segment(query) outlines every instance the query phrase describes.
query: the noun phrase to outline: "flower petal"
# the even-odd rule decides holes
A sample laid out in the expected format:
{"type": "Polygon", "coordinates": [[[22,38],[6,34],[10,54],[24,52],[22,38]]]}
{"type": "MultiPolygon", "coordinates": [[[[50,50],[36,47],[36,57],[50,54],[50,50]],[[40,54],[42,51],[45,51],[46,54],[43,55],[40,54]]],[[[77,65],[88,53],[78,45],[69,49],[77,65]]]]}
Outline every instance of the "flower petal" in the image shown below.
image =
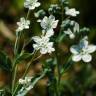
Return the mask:
{"type": "Polygon", "coordinates": [[[89,63],[92,59],[92,56],[90,54],[86,54],[82,56],[82,60],[87,63],[88,61],[89,63]]]}
{"type": "Polygon", "coordinates": [[[47,52],[47,50],[45,48],[41,48],[40,53],[42,54],[46,54],[47,52]]]}
{"type": "Polygon", "coordinates": [[[55,30],[51,29],[47,31],[46,34],[47,37],[50,37],[54,35],[54,31],[55,30]]]}
{"type": "Polygon", "coordinates": [[[59,21],[60,20],[55,20],[57,21],[53,21],[52,24],[52,28],[56,28],[59,21]]]}
{"type": "Polygon", "coordinates": [[[41,38],[39,36],[35,36],[31,38],[37,43],[41,41],[41,38]]]}
{"type": "Polygon", "coordinates": [[[41,5],[38,1],[35,5],[37,7],[39,7],[41,5]]]}
{"type": "Polygon", "coordinates": [[[73,45],[70,49],[71,53],[75,54],[76,56],[79,52],[79,49],[77,45],[73,45]]]}
{"type": "Polygon", "coordinates": [[[73,55],[72,58],[73,61],[77,62],[81,60],[81,55],[80,54],[78,55],[73,55]]]}
{"type": "Polygon", "coordinates": [[[90,53],[94,53],[92,52],[96,51],[96,46],[94,45],[89,45],[87,50],[89,54],[90,53]]]}

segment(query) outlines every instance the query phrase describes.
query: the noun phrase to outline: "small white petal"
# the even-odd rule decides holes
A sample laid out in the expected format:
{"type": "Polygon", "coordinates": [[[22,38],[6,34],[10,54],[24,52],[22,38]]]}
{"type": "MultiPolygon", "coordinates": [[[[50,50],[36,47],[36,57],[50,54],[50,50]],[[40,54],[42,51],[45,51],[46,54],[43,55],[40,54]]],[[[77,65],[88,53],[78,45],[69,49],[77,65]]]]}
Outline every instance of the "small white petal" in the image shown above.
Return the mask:
{"type": "Polygon", "coordinates": [[[41,41],[41,38],[39,36],[35,36],[31,38],[37,43],[41,41]]]}
{"type": "Polygon", "coordinates": [[[74,31],[75,32],[79,32],[79,25],[76,21],[73,29],[74,31]]]}
{"type": "Polygon", "coordinates": [[[33,44],[33,47],[35,50],[39,50],[40,49],[38,45],[37,44],[33,44]]]}
{"type": "Polygon", "coordinates": [[[59,21],[60,20],[55,20],[57,21],[53,21],[52,24],[52,28],[56,28],[59,21]]]}
{"type": "Polygon", "coordinates": [[[96,51],[96,46],[94,45],[89,45],[87,51],[89,52],[87,53],[92,53],[96,51]]]}
{"type": "Polygon", "coordinates": [[[55,51],[55,49],[54,48],[50,48],[48,51],[48,53],[51,53],[55,51]]]}
{"type": "Polygon", "coordinates": [[[72,60],[75,62],[77,62],[81,60],[81,55],[80,54],[78,55],[74,55],[72,56],[72,60]]]}
{"type": "Polygon", "coordinates": [[[75,37],[75,35],[73,34],[71,34],[69,35],[70,39],[74,39],[75,37]]]}
{"type": "Polygon", "coordinates": [[[85,62],[90,62],[92,60],[92,56],[90,54],[86,54],[82,56],[82,60],[85,62]]]}
{"type": "Polygon", "coordinates": [[[41,54],[46,54],[47,52],[48,51],[44,48],[43,47],[40,51],[41,54]]]}
{"type": "Polygon", "coordinates": [[[40,18],[39,20],[38,18],[37,22],[41,22],[40,18]]]}
{"type": "Polygon", "coordinates": [[[41,5],[38,1],[35,6],[38,7],[41,5]]]}
{"type": "Polygon", "coordinates": [[[77,45],[73,45],[70,49],[71,53],[75,54],[75,55],[79,54],[79,50],[77,45]]]}
{"type": "Polygon", "coordinates": [[[47,31],[46,34],[47,37],[50,37],[54,35],[54,33],[53,29],[51,29],[47,31]]]}

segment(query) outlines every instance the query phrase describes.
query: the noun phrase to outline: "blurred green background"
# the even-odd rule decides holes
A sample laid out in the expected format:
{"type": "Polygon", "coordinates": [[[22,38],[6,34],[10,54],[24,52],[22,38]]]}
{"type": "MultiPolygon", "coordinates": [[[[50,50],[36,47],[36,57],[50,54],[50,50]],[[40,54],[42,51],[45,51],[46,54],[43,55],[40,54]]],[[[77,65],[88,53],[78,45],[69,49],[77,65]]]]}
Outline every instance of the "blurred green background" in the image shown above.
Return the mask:
{"type": "MultiPolygon", "coordinates": [[[[62,82],[63,88],[62,93],[65,94],[61,96],[96,96],[96,56],[94,53],[93,55],[93,61],[89,64],[85,64],[81,62],[73,65],[70,69],[62,78],[62,82]]],[[[16,22],[19,21],[20,17],[25,16],[27,12],[23,5],[24,1],[24,0],[0,0],[0,51],[4,51],[5,52],[9,55],[12,60],[13,56],[13,48],[15,40],[15,30],[17,27],[16,22]]],[[[80,11],[80,15],[78,16],[77,20],[81,26],[89,27],[90,29],[89,37],[89,41],[94,44],[96,44],[96,0],[69,0],[70,4],[69,3],[70,7],[74,7],[78,10],[80,11]]],[[[34,90],[30,92],[28,96],[47,96],[47,91],[46,84],[47,80],[45,77],[45,79],[40,81],[34,89],[34,90]]],[[[36,25],[36,20],[33,16],[33,11],[30,16],[30,18],[32,22],[32,29],[30,29],[30,33],[26,35],[29,37],[31,35],[40,33],[40,31],[38,25],[37,23],[36,25]]],[[[9,83],[10,79],[8,78],[11,76],[4,71],[0,69],[0,87],[4,86],[5,84],[9,83]]],[[[52,4],[58,3],[59,0],[39,0],[41,3],[42,4],[40,8],[43,9],[47,10],[51,3],[52,4]]],[[[34,66],[33,71],[31,69],[30,74],[34,74],[35,72],[39,72],[41,69],[41,64],[37,64],[39,65],[34,66]]],[[[22,64],[20,64],[18,68],[18,72],[19,76],[23,72],[25,67],[24,63],[22,64]]],[[[67,55],[67,51],[65,50],[66,46],[65,44],[60,44],[61,49],[63,50],[61,54],[65,53],[64,54],[65,57],[67,55]]],[[[28,50],[30,51],[30,46],[28,46],[28,50]]],[[[37,11],[38,9],[34,10],[37,11]]]]}

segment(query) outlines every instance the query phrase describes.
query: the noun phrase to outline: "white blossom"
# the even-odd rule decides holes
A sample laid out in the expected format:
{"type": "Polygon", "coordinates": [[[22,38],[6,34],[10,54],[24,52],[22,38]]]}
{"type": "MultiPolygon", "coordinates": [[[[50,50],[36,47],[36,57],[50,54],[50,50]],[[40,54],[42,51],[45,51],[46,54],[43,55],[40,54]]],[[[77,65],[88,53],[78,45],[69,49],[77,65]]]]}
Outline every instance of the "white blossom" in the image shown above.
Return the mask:
{"type": "Polygon", "coordinates": [[[77,15],[81,13],[78,11],[75,10],[77,9],[73,8],[69,9],[68,6],[65,10],[65,14],[73,17],[77,16],[77,15]]]}
{"type": "Polygon", "coordinates": [[[47,35],[46,36],[46,37],[50,37],[54,35],[54,30],[53,29],[57,27],[58,22],[59,21],[54,19],[56,18],[52,15],[48,16],[50,17],[45,16],[43,19],[44,20],[39,20],[37,21],[41,23],[40,24],[43,29],[42,33],[47,35]]]}
{"type": "Polygon", "coordinates": [[[70,28],[67,29],[69,30],[63,32],[71,38],[69,39],[74,39],[75,38],[75,34],[72,32],[70,28]]]}
{"type": "Polygon", "coordinates": [[[33,44],[33,48],[36,50],[40,50],[41,55],[42,54],[51,53],[54,51],[56,50],[53,48],[53,42],[48,41],[51,39],[45,36],[40,36],[42,37],[36,36],[34,36],[33,39],[36,43],[37,44],[33,44]]]}
{"type": "Polygon", "coordinates": [[[82,39],[78,45],[73,45],[70,49],[71,53],[73,54],[72,59],[73,61],[77,62],[81,60],[83,60],[85,62],[90,62],[92,59],[92,57],[90,53],[92,53],[96,51],[96,46],[94,45],[90,45],[88,42],[87,38],[83,38],[85,39],[82,39]]]}
{"type": "Polygon", "coordinates": [[[59,21],[54,19],[56,18],[52,15],[48,16],[50,17],[45,16],[43,19],[42,21],[41,19],[41,26],[44,30],[49,31],[47,30],[52,30],[53,32],[53,29],[57,27],[58,22],[59,21]]]}
{"type": "Polygon", "coordinates": [[[20,78],[19,80],[19,84],[23,84],[21,85],[26,84],[27,84],[31,82],[32,77],[25,77],[24,79],[20,78]]]}
{"type": "Polygon", "coordinates": [[[30,24],[30,21],[25,19],[23,16],[21,19],[20,17],[20,22],[17,22],[18,27],[16,31],[19,32],[17,31],[22,31],[24,29],[28,29],[30,24]]]}
{"type": "Polygon", "coordinates": [[[34,10],[36,8],[34,7],[39,7],[40,6],[40,2],[39,4],[38,0],[25,0],[24,5],[24,7],[29,9],[30,10],[34,10]]]}

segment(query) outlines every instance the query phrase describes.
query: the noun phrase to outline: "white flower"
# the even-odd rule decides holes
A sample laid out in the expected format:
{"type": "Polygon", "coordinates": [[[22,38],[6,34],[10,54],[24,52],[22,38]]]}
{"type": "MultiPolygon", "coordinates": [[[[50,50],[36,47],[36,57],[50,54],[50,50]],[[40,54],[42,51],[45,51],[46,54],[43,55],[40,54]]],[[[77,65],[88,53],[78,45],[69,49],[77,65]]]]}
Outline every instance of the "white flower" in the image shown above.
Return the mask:
{"type": "Polygon", "coordinates": [[[25,84],[29,84],[31,81],[32,77],[25,77],[25,79],[20,78],[19,80],[19,84],[23,84],[21,85],[25,84]]]}
{"type": "Polygon", "coordinates": [[[52,15],[50,15],[49,18],[46,16],[42,19],[44,20],[41,20],[41,26],[44,30],[49,31],[47,30],[52,30],[57,27],[58,22],[59,21],[54,19],[56,18],[52,15]]]}
{"type": "Polygon", "coordinates": [[[25,0],[24,5],[25,8],[29,8],[29,10],[34,10],[36,8],[34,7],[39,7],[40,6],[40,2],[39,4],[38,0],[25,0]]]}
{"type": "Polygon", "coordinates": [[[46,36],[46,37],[50,37],[54,35],[54,30],[53,29],[57,27],[58,22],[59,21],[54,19],[56,18],[52,15],[48,16],[50,17],[45,16],[43,19],[44,20],[39,20],[37,21],[42,23],[40,23],[41,25],[41,26],[43,29],[42,33],[47,35],[46,36]]]}
{"type": "Polygon", "coordinates": [[[75,17],[76,16],[79,14],[81,13],[78,11],[77,12],[75,8],[68,9],[70,8],[66,8],[65,10],[65,14],[71,16],[75,17]]]}
{"type": "Polygon", "coordinates": [[[88,42],[87,38],[85,38],[81,40],[79,44],[80,45],[73,45],[70,49],[70,50],[72,53],[73,54],[72,59],[73,61],[77,62],[81,60],[83,60],[85,62],[90,62],[92,59],[92,57],[90,53],[92,53],[96,51],[96,46],[94,45],[89,45],[88,42]]]}
{"type": "Polygon", "coordinates": [[[63,32],[67,35],[69,35],[70,39],[74,39],[75,38],[75,34],[71,31],[72,30],[68,28],[68,30],[63,32]]]}
{"type": "Polygon", "coordinates": [[[41,55],[42,54],[51,53],[56,50],[53,48],[53,42],[49,42],[50,39],[48,37],[44,36],[38,37],[40,36],[34,36],[33,39],[36,43],[37,44],[33,44],[33,48],[36,50],[40,50],[41,55]]]}
{"type": "Polygon", "coordinates": [[[17,22],[18,27],[16,31],[22,31],[24,29],[28,29],[30,24],[30,21],[25,19],[23,16],[21,19],[20,17],[20,22],[17,22]]]}
{"type": "Polygon", "coordinates": [[[26,83],[25,80],[21,79],[19,79],[19,84],[25,84],[26,83]]]}

